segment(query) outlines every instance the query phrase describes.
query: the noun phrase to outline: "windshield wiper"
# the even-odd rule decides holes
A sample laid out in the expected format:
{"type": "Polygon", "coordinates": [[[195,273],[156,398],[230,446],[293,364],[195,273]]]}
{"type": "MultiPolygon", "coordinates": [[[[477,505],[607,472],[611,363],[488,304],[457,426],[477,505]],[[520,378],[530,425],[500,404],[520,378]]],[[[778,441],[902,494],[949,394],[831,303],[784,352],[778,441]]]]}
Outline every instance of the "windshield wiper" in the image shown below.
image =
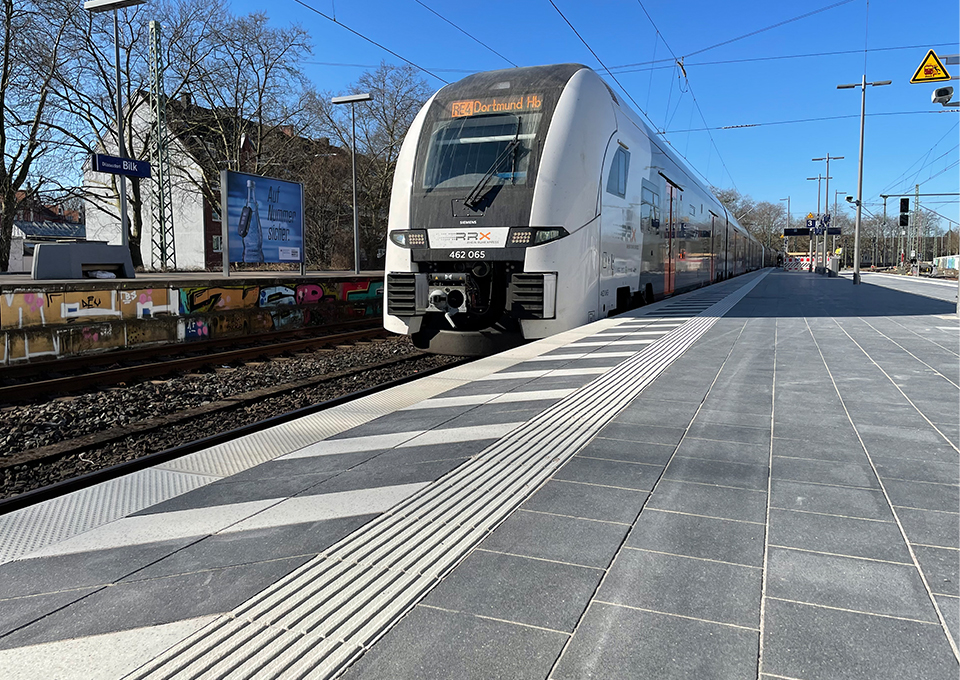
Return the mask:
{"type": "Polygon", "coordinates": [[[521,127],[521,119],[517,115],[517,123],[515,137],[504,149],[498,156],[487,171],[464,199],[464,205],[475,210],[477,206],[486,192],[485,190],[487,185],[503,163],[508,157],[515,153],[520,144],[519,136],[521,127]]]}

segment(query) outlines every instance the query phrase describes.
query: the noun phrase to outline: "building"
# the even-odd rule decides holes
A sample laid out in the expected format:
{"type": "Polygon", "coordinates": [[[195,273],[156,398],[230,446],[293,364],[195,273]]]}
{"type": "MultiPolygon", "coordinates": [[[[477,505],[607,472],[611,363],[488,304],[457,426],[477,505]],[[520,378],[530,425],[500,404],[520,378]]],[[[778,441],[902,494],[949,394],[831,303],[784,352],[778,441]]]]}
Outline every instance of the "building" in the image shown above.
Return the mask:
{"type": "MultiPolygon", "coordinates": [[[[291,126],[261,127],[224,109],[209,109],[195,104],[188,93],[177,99],[168,100],[166,110],[170,167],[175,261],[177,270],[219,270],[222,266],[221,219],[219,210],[221,169],[229,169],[298,182],[317,159],[340,155],[342,150],[331,146],[328,139],[313,140],[295,135],[291,126]]],[[[89,164],[84,169],[84,188],[87,195],[86,218],[88,239],[121,244],[118,202],[118,177],[93,171],[89,164]]],[[[158,269],[159,256],[152,251],[152,179],[127,178],[128,214],[134,232],[139,234],[141,262],[146,269],[158,269]]],[[[147,161],[150,157],[149,137],[153,119],[148,94],[140,93],[132,105],[133,156],[147,161]]],[[[117,156],[116,145],[108,142],[101,152],[117,156]]]]}

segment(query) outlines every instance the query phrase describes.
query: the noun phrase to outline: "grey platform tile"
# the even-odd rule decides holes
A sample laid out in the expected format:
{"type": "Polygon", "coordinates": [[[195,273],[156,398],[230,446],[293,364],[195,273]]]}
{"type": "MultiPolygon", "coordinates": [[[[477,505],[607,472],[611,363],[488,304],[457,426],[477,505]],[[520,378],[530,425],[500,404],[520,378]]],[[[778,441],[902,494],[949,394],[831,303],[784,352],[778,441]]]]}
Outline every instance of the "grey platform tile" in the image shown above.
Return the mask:
{"type": "Polygon", "coordinates": [[[771,422],[770,413],[759,413],[754,410],[736,410],[728,403],[723,400],[714,401],[712,397],[708,397],[696,418],[696,422],[713,423],[731,426],[770,427],[771,422]]]}
{"type": "Polygon", "coordinates": [[[539,414],[554,402],[550,401],[541,407],[534,407],[532,402],[512,402],[478,406],[450,420],[444,424],[444,428],[474,427],[509,422],[523,422],[531,419],[539,414]]]}
{"type": "Polygon", "coordinates": [[[884,485],[893,505],[898,506],[952,512],[956,512],[960,504],[960,487],[949,485],[907,481],[884,478],[884,485]]]}
{"type": "Polygon", "coordinates": [[[647,502],[646,507],[650,509],[670,510],[703,516],[757,522],[766,522],[766,492],[736,488],[722,487],[709,484],[702,484],[663,479],[657,486],[655,491],[647,502]]]}
{"type": "Polygon", "coordinates": [[[487,552],[481,549],[474,552],[435,588],[422,603],[427,605],[560,631],[572,632],[591,598],[603,574],[603,570],[487,552]]]}
{"type": "Polygon", "coordinates": [[[612,422],[646,426],[654,426],[684,429],[688,426],[694,415],[686,409],[680,410],[674,410],[663,404],[658,407],[648,407],[649,402],[638,404],[634,402],[624,409],[612,422]]]}
{"type": "Polygon", "coordinates": [[[664,474],[664,478],[684,481],[688,481],[758,490],[765,490],[767,486],[768,467],[764,465],[754,465],[722,461],[704,460],[675,456],[671,461],[664,474]]]}
{"type": "Polygon", "coordinates": [[[685,432],[684,428],[654,426],[650,425],[638,425],[614,421],[605,426],[601,431],[600,436],[607,438],[676,446],[683,436],[685,432]]]}
{"type": "Polygon", "coordinates": [[[134,572],[161,559],[196,540],[195,538],[177,539],[123,547],[13,561],[0,565],[0,598],[19,597],[113,583],[134,572]]]}
{"type": "Polygon", "coordinates": [[[387,678],[415,678],[419,680],[487,680],[494,678],[525,680],[541,680],[545,678],[568,638],[565,634],[481,618],[475,616],[417,606],[393,629],[341,676],[347,680],[383,680],[387,678]]]}
{"type": "Polygon", "coordinates": [[[899,530],[895,523],[783,510],[771,509],[769,521],[768,540],[770,544],[807,550],[903,563],[913,563],[899,530]]]}
{"type": "Polygon", "coordinates": [[[81,588],[73,590],[64,590],[60,592],[51,592],[40,595],[34,595],[9,599],[0,599],[0,609],[4,613],[0,620],[0,645],[3,637],[20,628],[43,618],[95,592],[98,588],[81,588]]]}
{"type": "Polygon", "coordinates": [[[514,513],[502,525],[480,544],[481,548],[491,551],[552,560],[577,565],[601,568],[606,568],[616,551],[620,546],[629,527],[617,524],[540,514],[521,510],[514,513]]]}
{"type": "Polygon", "coordinates": [[[765,527],[761,524],[755,524],[731,520],[709,518],[645,508],[628,538],[626,545],[635,548],[759,567],[763,561],[765,527]]]}
{"type": "Polygon", "coordinates": [[[771,485],[771,507],[785,509],[889,521],[893,522],[893,516],[884,496],[879,490],[859,489],[847,487],[829,486],[773,479],[771,485]]]}
{"type": "Polygon", "coordinates": [[[960,645],[960,598],[937,595],[935,598],[947,624],[951,636],[956,644],[960,645]]]}
{"type": "Polygon", "coordinates": [[[805,552],[771,547],[768,560],[767,585],[767,596],[771,597],[869,613],[887,615],[936,623],[938,619],[931,603],[930,598],[916,569],[912,564],[898,564],[805,552]]]}
{"type": "Polygon", "coordinates": [[[167,623],[210,614],[227,612],[307,561],[308,556],[189,574],[168,578],[121,584],[103,589],[12,634],[0,639],[0,649],[5,649],[167,623]]]}
{"type": "Polygon", "coordinates": [[[839,403],[834,407],[835,411],[825,414],[810,414],[804,407],[797,410],[787,410],[778,408],[774,418],[774,436],[781,438],[802,440],[810,437],[811,427],[829,434],[829,440],[835,444],[843,446],[854,446],[859,444],[856,433],[848,418],[844,414],[839,403]]]}
{"type": "Polygon", "coordinates": [[[527,500],[521,507],[526,510],[612,522],[632,523],[639,513],[648,494],[628,489],[613,488],[554,480],[550,480],[527,500]]]}
{"type": "Polygon", "coordinates": [[[941,547],[960,548],[960,514],[907,508],[897,508],[896,512],[910,542],[941,547]]]}
{"type": "Polygon", "coordinates": [[[702,680],[708,678],[727,679],[756,677],[758,633],[754,631],[657,613],[593,602],[552,677],[556,680],[621,680],[668,678],[672,680],[702,680]]]}
{"type": "Polygon", "coordinates": [[[548,376],[537,378],[523,384],[522,388],[524,391],[539,390],[572,389],[577,389],[594,380],[597,376],[593,374],[588,375],[556,376],[548,376]]]}
{"type": "Polygon", "coordinates": [[[312,494],[323,494],[374,488],[432,482],[462,464],[466,458],[402,465],[391,465],[388,461],[380,462],[373,460],[336,476],[310,489],[312,494]]]}
{"type": "Polygon", "coordinates": [[[234,504],[295,496],[312,488],[334,476],[335,471],[317,474],[308,474],[285,477],[274,477],[256,481],[237,482],[221,480],[147,508],[130,516],[138,516],[234,504]]]}
{"type": "Polygon", "coordinates": [[[923,680],[957,678],[958,666],[941,626],[786,602],[770,598],[766,602],[764,633],[764,655],[762,672],[793,678],[824,680],[923,680]]]}
{"type": "Polygon", "coordinates": [[[867,488],[879,489],[879,483],[874,472],[864,456],[860,462],[826,461],[803,459],[788,457],[775,457],[772,466],[772,478],[776,479],[867,488]]]}
{"type": "Polygon", "coordinates": [[[762,574],[760,569],[705,560],[664,554],[628,548],[618,554],[595,598],[599,601],[752,628],[758,628],[762,574]]]}
{"type": "Polygon", "coordinates": [[[432,429],[441,425],[458,415],[467,412],[473,406],[459,406],[442,409],[432,409],[400,410],[374,419],[368,422],[327,438],[331,440],[335,440],[400,432],[432,429]]]}
{"type": "Polygon", "coordinates": [[[380,465],[408,465],[445,460],[460,459],[472,457],[478,454],[496,441],[496,438],[462,441],[452,441],[441,444],[426,444],[395,448],[380,453],[371,460],[371,466],[380,465]]]}
{"type": "Polygon", "coordinates": [[[906,460],[890,456],[877,458],[874,463],[882,479],[892,478],[941,484],[956,485],[960,484],[960,466],[956,461],[952,463],[912,460],[906,460]]]}
{"type": "Polygon", "coordinates": [[[926,546],[913,546],[915,554],[933,593],[960,597],[960,555],[960,551],[954,549],[938,548],[926,546]]]}
{"type": "Polygon", "coordinates": [[[602,437],[596,437],[585,446],[577,455],[636,463],[643,463],[662,466],[666,464],[676,449],[675,445],[654,444],[602,437]]]}
{"type": "Polygon", "coordinates": [[[577,455],[556,472],[553,479],[602,485],[644,491],[650,491],[664,469],[659,465],[650,465],[593,458],[577,455]]]}
{"type": "Polygon", "coordinates": [[[144,580],[305,555],[315,556],[349,534],[358,529],[375,516],[371,514],[352,516],[313,522],[224,533],[209,536],[186,547],[181,550],[126,577],[123,582],[140,581],[144,580]]]}
{"type": "Polygon", "coordinates": [[[770,454],[769,441],[765,444],[751,444],[729,441],[723,441],[712,439],[702,439],[689,436],[683,439],[677,450],[677,455],[686,457],[762,465],[766,466],[769,462],[770,454]]]}

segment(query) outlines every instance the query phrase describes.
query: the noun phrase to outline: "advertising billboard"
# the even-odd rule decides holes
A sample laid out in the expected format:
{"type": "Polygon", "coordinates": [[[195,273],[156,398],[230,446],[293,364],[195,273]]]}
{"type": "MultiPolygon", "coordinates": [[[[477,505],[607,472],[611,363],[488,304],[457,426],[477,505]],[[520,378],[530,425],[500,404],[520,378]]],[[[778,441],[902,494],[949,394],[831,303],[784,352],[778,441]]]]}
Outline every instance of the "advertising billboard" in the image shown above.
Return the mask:
{"type": "Polygon", "coordinates": [[[230,171],[221,171],[222,218],[224,240],[230,263],[303,263],[303,186],[299,183],[230,171]]]}

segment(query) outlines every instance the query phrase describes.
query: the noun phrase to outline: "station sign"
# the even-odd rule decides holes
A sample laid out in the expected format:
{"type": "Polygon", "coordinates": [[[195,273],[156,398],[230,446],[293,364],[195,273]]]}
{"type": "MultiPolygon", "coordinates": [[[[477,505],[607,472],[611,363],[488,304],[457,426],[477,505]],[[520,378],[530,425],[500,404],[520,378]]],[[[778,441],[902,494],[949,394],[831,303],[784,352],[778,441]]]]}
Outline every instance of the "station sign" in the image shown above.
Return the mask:
{"type": "Polygon", "coordinates": [[[816,227],[817,220],[814,218],[808,218],[806,221],[806,228],[808,229],[812,229],[816,227]]]}
{"type": "Polygon", "coordinates": [[[117,175],[122,175],[141,178],[151,178],[151,166],[149,162],[135,159],[129,159],[111,156],[103,154],[93,154],[92,159],[93,171],[117,175]]]}
{"type": "Polygon", "coordinates": [[[945,81],[952,79],[941,61],[935,53],[933,49],[930,49],[913,76],[909,82],[914,84],[945,81]]]}
{"type": "Polygon", "coordinates": [[[811,230],[807,228],[786,228],[782,231],[784,236],[808,236],[811,230]]]}
{"type": "Polygon", "coordinates": [[[826,231],[827,235],[841,235],[841,228],[839,227],[829,227],[826,231]]]}

